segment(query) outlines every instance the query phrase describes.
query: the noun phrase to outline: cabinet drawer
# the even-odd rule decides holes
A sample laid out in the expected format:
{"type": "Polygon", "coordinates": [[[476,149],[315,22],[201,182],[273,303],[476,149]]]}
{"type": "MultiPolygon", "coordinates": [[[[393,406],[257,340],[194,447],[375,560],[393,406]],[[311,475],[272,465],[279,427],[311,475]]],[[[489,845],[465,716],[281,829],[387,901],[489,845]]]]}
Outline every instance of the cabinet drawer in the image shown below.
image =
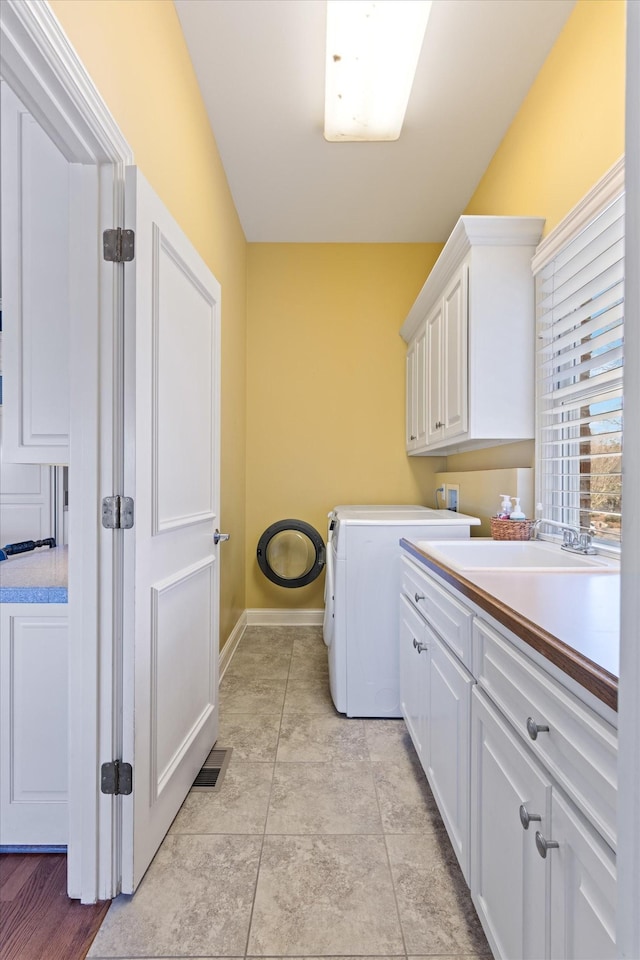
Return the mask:
{"type": "Polygon", "coordinates": [[[471,628],[473,615],[466,607],[457,601],[431,577],[416,566],[410,561],[402,557],[402,590],[414,606],[469,670],[471,670],[471,628]]]}
{"type": "Polygon", "coordinates": [[[617,734],[615,730],[482,620],[475,618],[473,629],[474,673],[480,686],[511,721],[518,733],[615,850],[616,842],[617,734]],[[533,725],[549,727],[548,731],[527,728],[533,725]]]}

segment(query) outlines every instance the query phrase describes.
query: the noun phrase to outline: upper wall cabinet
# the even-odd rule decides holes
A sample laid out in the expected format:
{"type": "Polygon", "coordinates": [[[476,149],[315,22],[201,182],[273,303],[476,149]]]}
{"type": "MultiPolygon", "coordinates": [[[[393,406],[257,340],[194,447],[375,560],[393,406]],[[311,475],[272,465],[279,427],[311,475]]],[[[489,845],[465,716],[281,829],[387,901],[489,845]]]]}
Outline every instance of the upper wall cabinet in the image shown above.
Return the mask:
{"type": "Polygon", "coordinates": [[[3,461],[10,463],[69,463],[69,315],[70,309],[69,270],[70,164],[9,88],[5,81],[1,85],[1,176],[3,347],[3,461]]]}
{"type": "Polygon", "coordinates": [[[437,455],[534,438],[534,289],[531,260],[542,233],[544,219],[534,218],[461,216],[405,321],[400,333],[407,344],[407,389],[406,446],[409,454],[437,455]]]}

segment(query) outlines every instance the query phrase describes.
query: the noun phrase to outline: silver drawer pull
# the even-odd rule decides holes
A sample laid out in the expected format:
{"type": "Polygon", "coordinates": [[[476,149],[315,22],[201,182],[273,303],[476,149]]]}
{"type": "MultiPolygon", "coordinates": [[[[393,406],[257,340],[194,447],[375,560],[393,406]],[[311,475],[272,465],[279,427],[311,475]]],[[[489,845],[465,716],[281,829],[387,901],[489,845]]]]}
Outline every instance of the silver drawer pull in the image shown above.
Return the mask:
{"type": "Polygon", "coordinates": [[[416,649],[418,645],[418,642],[416,638],[413,638],[413,645],[414,649],[416,649]]]}
{"type": "Polygon", "coordinates": [[[526,807],[523,803],[519,808],[519,814],[521,823],[524,829],[527,830],[531,821],[541,821],[541,815],[537,814],[529,813],[526,808],[526,807]]]}
{"type": "Polygon", "coordinates": [[[417,603],[421,600],[425,599],[425,596],[416,592],[414,595],[415,602],[417,603]]]}
{"type": "Polygon", "coordinates": [[[419,641],[416,645],[416,649],[419,655],[422,652],[427,650],[428,648],[427,644],[421,643],[419,641]]]}
{"type": "Polygon", "coordinates": [[[535,722],[532,717],[528,717],[526,723],[526,727],[529,735],[532,740],[536,740],[540,732],[549,732],[549,725],[540,725],[535,722]]]}
{"type": "Polygon", "coordinates": [[[559,848],[559,843],[555,841],[546,840],[538,830],[535,836],[536,845],[538,852],[543,859],[546,859],[548,850],[550,849],[559,848]]]}

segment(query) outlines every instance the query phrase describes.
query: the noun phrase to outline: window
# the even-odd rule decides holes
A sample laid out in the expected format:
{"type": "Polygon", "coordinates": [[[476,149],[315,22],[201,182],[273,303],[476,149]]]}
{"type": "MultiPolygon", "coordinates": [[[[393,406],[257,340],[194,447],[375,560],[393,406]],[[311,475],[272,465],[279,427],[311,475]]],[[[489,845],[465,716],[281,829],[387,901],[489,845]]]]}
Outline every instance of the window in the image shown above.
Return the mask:
{"type": "Polygon", "coordinates": [[[537,424],[536,439],[536,466],[537,500],[543,504],[543,517],[592,530],[595,544],[604,547],[619,547],[621,538],[622,486],[624,289],[624,195],[619,195],[550,258],[536,276],[537,330],[536,395],[537,424]]]}

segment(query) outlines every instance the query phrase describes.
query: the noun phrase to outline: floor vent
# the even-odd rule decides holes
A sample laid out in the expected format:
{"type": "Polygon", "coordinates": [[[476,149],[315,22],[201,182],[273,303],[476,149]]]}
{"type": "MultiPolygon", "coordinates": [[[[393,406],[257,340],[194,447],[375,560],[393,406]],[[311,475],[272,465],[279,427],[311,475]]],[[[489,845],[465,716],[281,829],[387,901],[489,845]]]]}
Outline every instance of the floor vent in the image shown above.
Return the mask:
{"type": "Polygon", "coordinates": [[[214,748],[205,761],[203,766],[196,777],[191,789],[195,791],[208,791],[219,790],[222,784],[230,758],[232,752],[232,748],[219,749],[214,748]]]}

